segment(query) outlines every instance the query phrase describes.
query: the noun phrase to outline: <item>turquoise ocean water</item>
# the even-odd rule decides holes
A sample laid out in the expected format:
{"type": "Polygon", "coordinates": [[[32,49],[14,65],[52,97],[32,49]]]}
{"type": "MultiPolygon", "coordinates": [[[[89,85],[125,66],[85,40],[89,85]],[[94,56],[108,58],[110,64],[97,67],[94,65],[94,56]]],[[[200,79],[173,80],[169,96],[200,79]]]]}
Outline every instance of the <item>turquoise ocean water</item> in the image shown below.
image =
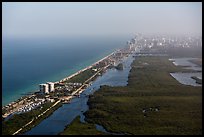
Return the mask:
{"type": "Polygon", "coordinates": [[[106,56],[112,52],[117,49],[125,46],[128,37],[123,36],[119,37],[80,37],[58,38],[43,38],[21,39],[3,39],[2,50],[2,75],[3,73],[2,82],[2,105],[5,105],[11,102],[16,100],[24,94],[38,89],[38,85],[42,83],[50,81],[52,82],[57,81],[74,73],[92,64],[102,58],[106,56]]]}

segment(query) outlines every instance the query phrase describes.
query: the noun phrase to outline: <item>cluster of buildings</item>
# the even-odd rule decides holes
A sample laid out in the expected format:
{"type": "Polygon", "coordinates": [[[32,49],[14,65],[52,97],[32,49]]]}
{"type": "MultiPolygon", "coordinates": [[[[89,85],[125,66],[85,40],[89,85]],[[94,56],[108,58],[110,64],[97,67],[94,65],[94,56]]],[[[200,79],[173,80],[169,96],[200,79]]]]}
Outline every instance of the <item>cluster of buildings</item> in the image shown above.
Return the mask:
{"type": "Polygon", "coordinates": [[[145,36],[139,33],[135,35],[135,37],[128,41],[127,42],[127,48],[129,48],[129,50],[132,50],[140,52],[149,52],[149,51],[153,52],[157,52],[164,53],[168,50],[172,48],[178,47],[183,48],[197,48],[202,47],[202,36],[185,36],[177,35],[179,36],[173,35],[175,36],[167,35],[145,35],[145,36]]]}
{"type": "Polygon", "coordinates": [[[141,43],[141,45],[149,47],[149,48],[154,47],[167,47],[165,46],[172,47],[201,47],[202,45],[202,37],[200,36],[185,36],[177,35],[179,36],[173,35],[175,36],[167,35],[156,35],[144,36],[140,35],[140,37],[137,34],[135,38],[140,38],[136,40],[138,41],[137,42],[141,43]]]}
{"type": "Polygon", "coordinates": [[[48,82],[45,84],[41,84],[39,85],[40,91],[41,92],[47,94],[50,92],[53,92],[54,90],[54,83],[52,82],[48,82]]]}
{"type": "MultiPolygon", "coordinates": [[[[29,102],[31,103],[27,104],[24,106],[18,109],[17,113],[21,113],[30,111],[37,107],[41,105],[45,102],[45,99],[38,99],[38,101],[39,102],[29,102]]],[[[35,100],[36,101],[37,101],[37,99],[35,100]]]]}
{"type": "Polygon", "coordinates": [[[65,91],[66,93],[66,91],[70,92],[71,91],[75,88],[80,88],[78,87],[82,86],[82,83],[58,83],[56,84],[60,86],[56,87],[56,89],[54,90],[59,91],[65,91]]]}

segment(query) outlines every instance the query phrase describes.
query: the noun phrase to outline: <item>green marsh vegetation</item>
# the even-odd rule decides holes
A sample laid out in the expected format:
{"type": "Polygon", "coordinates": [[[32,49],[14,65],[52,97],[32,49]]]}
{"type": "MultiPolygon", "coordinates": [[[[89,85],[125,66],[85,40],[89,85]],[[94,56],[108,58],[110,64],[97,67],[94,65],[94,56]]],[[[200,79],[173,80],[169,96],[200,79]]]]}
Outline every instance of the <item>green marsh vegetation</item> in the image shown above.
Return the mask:
{"type": "Polygon", "coordinates": [[[83,72],[77,75],[66,81],[65,82],[67,83],[72,82],[79,83],[83,83],[84,82],[93,75],[96,73],[91,69],[88,69],[83,72]]]}
{"type": "MultiPolygon", "coordinates": [[[[168,57],[137,57],[132,64],[132,68],[129,74],[128,86],[122,87],[116,87],[102,86],[98,91],[91,95],[88,102],[89,110],[85,113],[86,121],[92,124],[98,124],[103,126],[108,132],[125,133],[139,135],[202,135],[202,87],[194,87],[181,84],[168,74],[172,72],[188,71],[192,70],[185,70],[180,67],[175,66],[172,62],[168,60],[168,57]]],[[[82,127],[80,131],[81,123],[74,121],[70,126],[78,127],[78,130],[67,130],[66,133],[79,134],[84,134],[86,133],[82,127]]],[[[95,132],[91,133],[95,135],[95,132]]]]}
{"type": "Polygon", "coordinates": [[[67,129],[58,135],[75,135],[77,133],[81,133],[81,135],[94,135],[92,134],[97,135],[106,135],[105,133],[98,131],[95,129],[95,125],[91,123],[81,123],[80,120],[80,116],[77,116],[74,120],[72,124],[65,128],[67,129]],[[82,131],[84,132],[81,132],[82,131]]]}

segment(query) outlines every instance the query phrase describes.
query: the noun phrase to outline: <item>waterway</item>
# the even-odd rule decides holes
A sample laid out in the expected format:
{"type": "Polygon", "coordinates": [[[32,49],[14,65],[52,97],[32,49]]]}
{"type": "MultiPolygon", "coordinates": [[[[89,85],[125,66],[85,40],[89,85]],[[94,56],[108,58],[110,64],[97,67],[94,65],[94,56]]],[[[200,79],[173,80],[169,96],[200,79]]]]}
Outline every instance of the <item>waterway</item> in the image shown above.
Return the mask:
{"type": "MultiPolygon", "coordinates": [[[[73,98],[69,104],[63,104],[62,107],[58,108],[52,115],[42,121],[41,123],[25,133],[23,134],[26,135],[56,135],[64,130],[66,126],[72,122],[79,114],[81,122],[85,122],[83,113],[88,110],[89,107],[88,107],[87,103],[88,99],[88,95],[92,94],[103,85],[116,86],[126,86],[127,84],[129,72],[131,68],[131,64],[134,59],[132,55],[130,55],[122,60],[121,62],[123,63],[124,69],[122,70],[112,69],[108,69],[103,75],[99,77],[93,82],[91,86],[86,89],[80,96],[80,97],[73,98]]],[[[100,125],[96,125],[96,129],[103,132],[108,132],[100,125]]],[[[121,134],[113,133],[111,134],[115,134],[119,135],[121,134]]]]}
{"type": "Polygon", "coordinates": [[[183,66],[183,68],[188,69],[199,71],[200,72],[191,72],[183,73],[179,72],[175,73],[170,73],[170,75],[176,79],[176,80],[182,84],[186,85],[195,86],[202,86],[202,84],[199,84],[195,82],[197,81],[191,78],[192,77],[194,76],[200,78],[198,79],[202,79],[202,67],[198,66],[195,64],[189,61],[189,60],[196,59],[194,58],[176,58],[174,59],[168,59],[174,62],[172,63],[177,66],[183,66]]]}

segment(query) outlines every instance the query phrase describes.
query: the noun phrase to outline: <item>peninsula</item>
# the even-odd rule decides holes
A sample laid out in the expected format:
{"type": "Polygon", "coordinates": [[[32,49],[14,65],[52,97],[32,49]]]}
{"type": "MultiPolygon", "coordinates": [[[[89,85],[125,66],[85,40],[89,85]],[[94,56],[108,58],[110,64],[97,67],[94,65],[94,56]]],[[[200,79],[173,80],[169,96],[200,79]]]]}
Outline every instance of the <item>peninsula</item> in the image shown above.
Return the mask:
{"type": "Polygon", "coordinates": [[[72,98],[76,97],[80,97],[80,94],[92,83],[94,79],[103,74],[109,67],[114,66],[120,63],[121,59],[129,54],[131,54],[134,49],[131,45],[129,45],[122,49],[119,49],[110,54],[91,65],[75,73],[70,76],[66,77],[59,81],[53,82],[48,82],[45,84],[40,84],[40,90],[37,91],[30,95],[24,96],[17,100],[7,105],[2,107],[3,130],[3,134],[10,134],[14,135],[23,133],[40,123],[42,120],[51,114],[64,103],[69,103],[72,98]]]}

